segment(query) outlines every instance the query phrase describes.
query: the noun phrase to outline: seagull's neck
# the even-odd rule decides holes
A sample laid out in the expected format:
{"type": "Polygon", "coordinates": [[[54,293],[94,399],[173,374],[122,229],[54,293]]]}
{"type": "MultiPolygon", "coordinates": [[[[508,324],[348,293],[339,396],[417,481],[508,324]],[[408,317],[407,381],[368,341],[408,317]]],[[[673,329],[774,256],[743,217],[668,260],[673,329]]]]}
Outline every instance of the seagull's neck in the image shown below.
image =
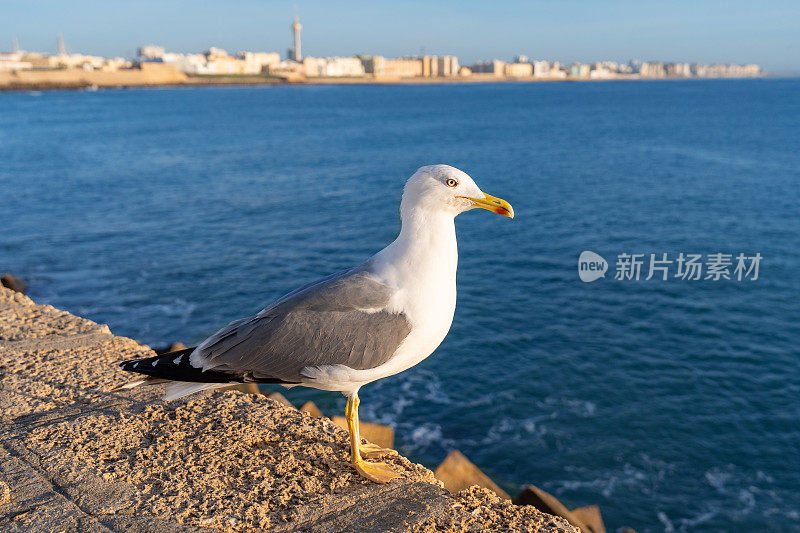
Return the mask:
{"type": "Polygon", "coordinates": [[[412,279],[417,283],[455,283],[458,255],[454,219],[452,214],[442,210],[427,209],[422,207],[403,209],[401,213],[402,225],[400,233],[396,240],[376,255],[376,267],[390,277],[401,283],[412,279]]]}

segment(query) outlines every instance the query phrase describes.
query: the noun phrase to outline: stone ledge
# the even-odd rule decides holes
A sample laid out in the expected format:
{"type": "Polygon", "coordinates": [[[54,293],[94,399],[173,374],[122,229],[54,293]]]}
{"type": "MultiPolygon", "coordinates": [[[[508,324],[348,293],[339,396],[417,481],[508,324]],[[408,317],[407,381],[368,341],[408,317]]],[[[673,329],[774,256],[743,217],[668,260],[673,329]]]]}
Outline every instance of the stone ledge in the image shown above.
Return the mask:
{"type": "Polygon", "coordinates": [[[152,355],[152,351],[130,339],[112,336],[105,327],[47,306],[38,306],[23,296],[0,287],[0,369],[3,373],[0,395],[0,493],[11,496],[0,501],[0,529],[11,531],[199,531],[222,530],[316,531],[456,531],[468,528],[547,532],[578,531],[566,522],[528,507],[520,508],[474,489],[467,496],[450,496],[429,470],[400,456],[389,459],[404,478],[381,487],[359,477],[348,463],[348,432],[328,421],[282,405],[263,396],[243,394],[235,391],[208,393],[166,403],[160,386],[115,393],[113,388],[131,379],[115,365],[121,359],[152,355]]]}

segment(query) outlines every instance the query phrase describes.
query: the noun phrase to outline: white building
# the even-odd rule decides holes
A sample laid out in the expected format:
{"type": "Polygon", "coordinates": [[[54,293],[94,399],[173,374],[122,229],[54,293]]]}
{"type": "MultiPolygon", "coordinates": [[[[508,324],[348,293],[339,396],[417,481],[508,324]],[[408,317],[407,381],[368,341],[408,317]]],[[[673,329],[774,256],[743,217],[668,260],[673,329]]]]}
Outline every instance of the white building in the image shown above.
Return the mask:
{"type": "Polygon", "coordinates": [[[93,56],[81,54],[60,54],[53,56],[48,56],[48,61],[50,68],[82,68],[86,70],[98,70],[102,69],[106,62],[105,58],[97,56],[93,56]]]}
{"type": "Polygon", "coordinates": [[[659,62],[642,62],[639,66],[638,72],[641,78],[662,78],[666,77],[666,71],[663,64],[659,62]]]}
{"type": "Polygon", "coordinates": [[[10,53],[0,53],[0,72],[5,71],[28,70],[32,68],[32,63],[22,60],[22,53],[18,52],[14,52],[10,53]]]}
{"type": "Polygon", "coordinates": [[[507,77],[520,78],[528,77],[532,76],[532,64],[526,62],[524,63],[509,63],[505,64],[504,68],[503,75],[507,77]]]}
{"type": "Polygon", "coordinates": [[[550,71],[551,69],[549,61],[535,60],[532,62],[533,66],[533,76],[541,78],[550,77],[550,71]]]}
{"type": "Polygon", "coordinates": [[[226,50],[212,46],[202,54],[186,54],[166,52],[164,47],[153,45],[139,47],[139,62],[161,62],[173,65],[181,72],[193,75],[203,74],[214,75],[236,75],[259,74],[280,63],[280,57],[277,53],[240,51],[236,57],[230,56],[226,50]]]}
{"type": "Polygon", "coordinates": [[[567,73],[561,68],[561,64],[558,62],[551,62],[543,60],[535,60],[531,62],[533,67],[532,76],[539,78],[555,78],[562,79],[566,77],[567,73]]]}
{"type": "Polygon", "coordinates": [[[305,57],[302,63],[304,68],[305,76],[310,77],[362,77],[366,74],[362,61],[356,57],[333,57],[325,58],[305,57]]]}
{"type": "Polygon", "coordinates": [[[155,59],[163,57],[165,55],[166,51],[164,47],[155,45],[145,45],[138,48],[137,53],[139,58],[155,59]]]}
{"type": "Polygon", "coordinates": [[[280,54],[273,52],[255,52],[241,51],[236,55],[239,59],[245,62],[244,68],[246,73],[251,74],[255,74],[268,71],[270,66],[276,65],[280,63],[280,54]]]}
{"type": "Polygon", "coordinates": [[[669,63],[665,65],[666,71],[666,75],[669,77],[685,77],[687,78],[692,76],[691,66],[687,63],[669,63]]]}
{"type": "Polygon", "coordinates": [[[438,76],[456,76],[459,72],[459,66],[458,57],[449,55],[447,56],[440,56],[436,57],[437,69],[438,76]]]}

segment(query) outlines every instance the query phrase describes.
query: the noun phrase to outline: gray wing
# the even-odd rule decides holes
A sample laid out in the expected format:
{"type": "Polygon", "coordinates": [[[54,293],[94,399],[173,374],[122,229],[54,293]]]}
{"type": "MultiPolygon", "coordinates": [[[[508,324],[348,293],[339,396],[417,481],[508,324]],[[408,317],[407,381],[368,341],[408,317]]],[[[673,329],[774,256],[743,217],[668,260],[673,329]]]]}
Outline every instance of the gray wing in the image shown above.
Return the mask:
{"type": "Polygon", "coordinates": [[[411,326],[405,315],[383,310],[393,293],[392,289],[371,277],[365,266],[337,273],[305,286],[283,297],[254,316],[233,322],[202,343],[192,355],[192,363],[200,363],[205,370],[217,370],[232,373],[255,381],[272,378],[295,383],[306,381],[300,373],[304,367],[340,364],[358,370],[374,368],[386,362],[409,333],[411,326]]]}

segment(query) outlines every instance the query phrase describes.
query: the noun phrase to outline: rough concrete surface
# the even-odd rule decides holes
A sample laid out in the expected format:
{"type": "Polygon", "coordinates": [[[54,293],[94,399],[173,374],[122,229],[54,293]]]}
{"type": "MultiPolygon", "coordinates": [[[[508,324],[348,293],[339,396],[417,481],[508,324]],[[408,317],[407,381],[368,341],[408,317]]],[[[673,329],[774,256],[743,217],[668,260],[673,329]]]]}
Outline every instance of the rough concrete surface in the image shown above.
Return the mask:
{"type": "Polygon", "coordinates": [[[429,470],[400,456],[387,459],[405,477],[382,487],[359,477],[348,463],[348,433],[325,418],[316,418],[262,396],[229,391],[202,394],[172,402],[163,402],[161,386],[114,393],[113,389],[131,379],[115,365],[119,360],[153,355],[150,349],[130,339],[113,336],[108,328],[44,305],[37,305],[21,294],[0,287],[0,409],[0,531],[209,531],[213,530],[322,531],[578,531],[562,519],[546,515],[530,507],[516,507],[476,487],[452,497],[429,470]]]}

